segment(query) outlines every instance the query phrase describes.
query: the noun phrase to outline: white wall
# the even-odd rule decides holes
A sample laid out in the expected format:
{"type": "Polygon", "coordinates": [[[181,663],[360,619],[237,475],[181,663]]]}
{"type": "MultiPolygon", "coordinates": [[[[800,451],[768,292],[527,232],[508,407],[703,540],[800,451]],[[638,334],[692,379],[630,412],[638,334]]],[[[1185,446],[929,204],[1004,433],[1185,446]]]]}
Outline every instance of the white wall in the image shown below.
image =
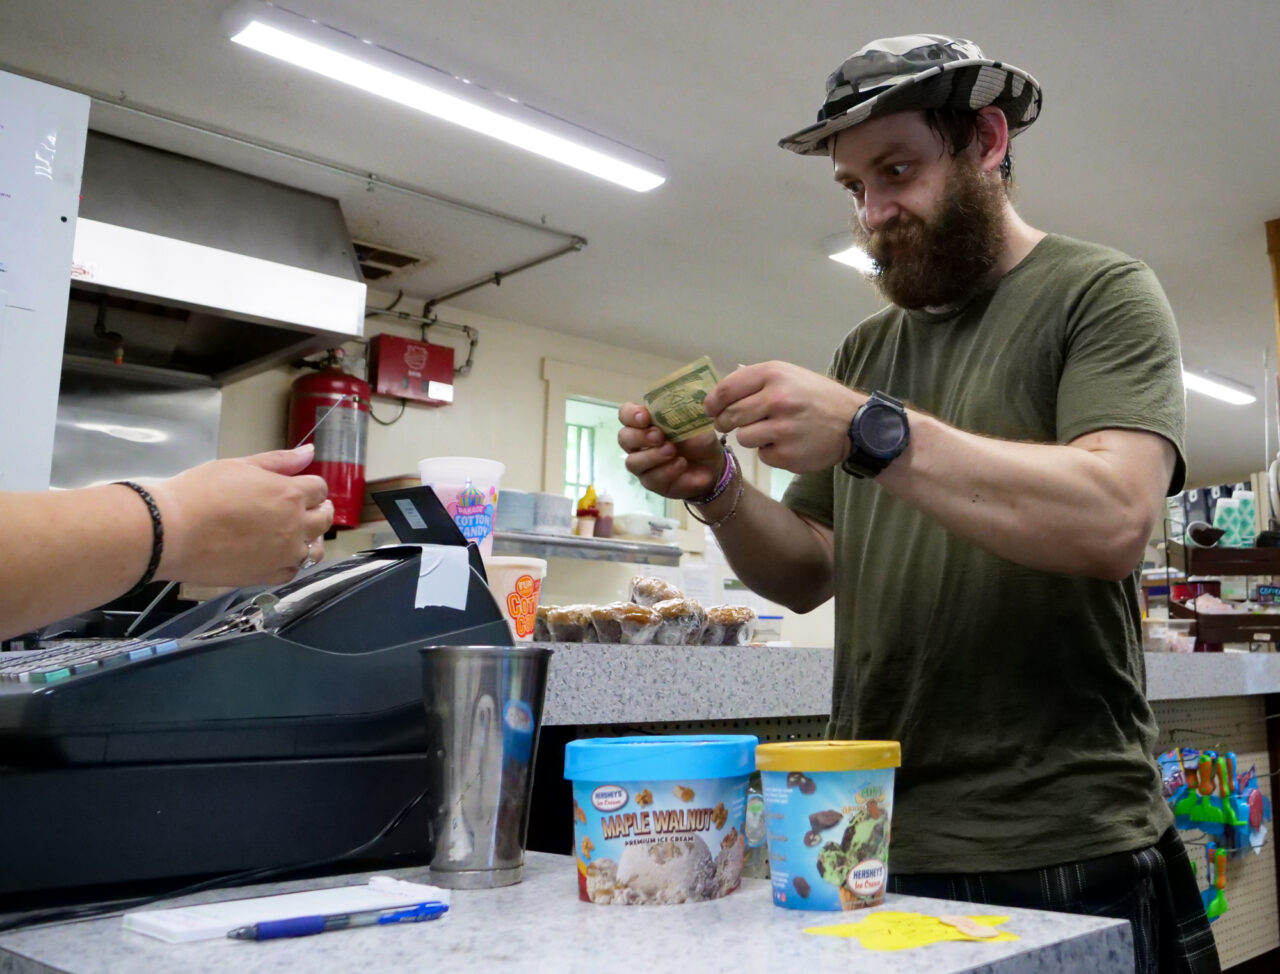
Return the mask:
{"type": "MultiPolygon", "coordinates": [[[[497,458],[507,465],[502,487],[535,492],[543,488],[547,385],[541,376],[544,357],[602,370],[658,378],[682,364],[678,361],[614,347],[508,321],[440,308],[441,319],[476,328],[480,334],[470,375],[456,379],[454,404],[442,407],[409,406],[400,420],[386,427],[370,422],[366,475],[371,479],[415,472],[419,458],[441,455],[473,455],[497,458]]],[[[236,456],[284,447],[288,388],[297,373],[282,367],[224,387],[219,455],[236,456]]],[[[624,598],[632,575],[649,573],[643,565],[552,558],[543,592],[544,603],[603,602],[624,598]]],[[[799,645],[831,646],[833,615],[830,603],[804,616],[784,614],[783,637],[799,645]]],[[[357,530],[342,533],[326,547],[334,556],[355,551],[369,544],[369,533],[357,530]]],[[[418,327],[388,319],[369,318],[366,338],[386,330],[416,339],[418,327]]],[[[459,332],[436,328],[430,340],[459,347],[459,365],[465,357],[465,341],[459,332]]],[[[379,418],[392,419],[400,407],[395,401],[378,399],[372,405],[379,418]]],[[[392,296],[370,293],[370,304],[387,305],[392,296]]],[[[346,347],[353,358],[364,354],[360,345],[346,347]]],[[[406,302],[403,309],[415,313],[420,309],[406,302]]],[[[743,464],[754,470],[754,456],[743,464]]]]}

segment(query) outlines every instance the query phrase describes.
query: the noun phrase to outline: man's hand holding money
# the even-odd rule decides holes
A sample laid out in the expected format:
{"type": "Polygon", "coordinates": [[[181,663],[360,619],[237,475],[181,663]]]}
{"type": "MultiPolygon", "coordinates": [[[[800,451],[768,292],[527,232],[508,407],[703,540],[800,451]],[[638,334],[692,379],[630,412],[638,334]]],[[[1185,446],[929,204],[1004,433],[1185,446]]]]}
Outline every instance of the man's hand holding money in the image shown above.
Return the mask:
{"type": "Polygon", "coordinates": [[[713,421],[715,429],[724,432],[736,431],[737,443],[746,448],[755,448],[766,465],[798,473],[828,469],[843,461],[849,452],[848,426],[858,408],[865,402],[868,396],[817,373],[791,363],[776,361],[740,367],[725,377],[705,398],[702,406],[713,421]]]}
{"type": "Polygon", "coordinates": [[[644,396],[645,404],[625,403],[618,412],[623,427],[619,434],[619,443],[628,455],[626,466],[648,490],[673,499],[688,499],[706,496],[713,488],[724,469],[724,452],[715,433],[713,421],[704,407],[704,401],[721,381],[710,359],[705,356],[665,376],[644,396]]]}
{"type": "Polygon", "coordinates": [[[705,496],[724,470],[724,453],[714,433],[735,431],[740,445],[757,449],[765,464],[794,472],[827,469],[843,461],[849,450],[847,432],[849,421],[866,396],[817,373],[786,362],[769,362],[740,367],[721,381],[706,357],[665,377],[645,397],[646,405],[626,404],[620,409],[619,443],[628,454],[627,467],[647,489],[678,500],[705,496]]]}
{"type": "Polygon", "coordinates": [[[712,490],[724,468],[724,452],[709,421],[704,431],[673,442],[661,428],[654,424],[648,406],[627,402],[618,410],[622,427],[618,436],[619,444],[628,455],[626,462],[627,469],[638,478],[646,489],[669,498],[680,500],[705,496],[712,490]]]}

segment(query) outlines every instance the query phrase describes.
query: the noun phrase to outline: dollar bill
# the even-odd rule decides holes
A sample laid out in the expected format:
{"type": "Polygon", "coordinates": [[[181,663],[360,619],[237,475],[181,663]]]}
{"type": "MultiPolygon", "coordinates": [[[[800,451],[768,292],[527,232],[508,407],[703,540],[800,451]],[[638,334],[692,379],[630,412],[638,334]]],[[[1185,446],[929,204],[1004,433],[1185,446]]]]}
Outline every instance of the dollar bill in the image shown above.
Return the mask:
{"type": "Polygon", "coordinates": [[[705,398],[719,382],[720,378],[710,359],[705,356],[675,371],[656,384],[643,398],[655,423],[674,442],[714,428],[714,422],[707,414],[703,405],[705,398]]]}

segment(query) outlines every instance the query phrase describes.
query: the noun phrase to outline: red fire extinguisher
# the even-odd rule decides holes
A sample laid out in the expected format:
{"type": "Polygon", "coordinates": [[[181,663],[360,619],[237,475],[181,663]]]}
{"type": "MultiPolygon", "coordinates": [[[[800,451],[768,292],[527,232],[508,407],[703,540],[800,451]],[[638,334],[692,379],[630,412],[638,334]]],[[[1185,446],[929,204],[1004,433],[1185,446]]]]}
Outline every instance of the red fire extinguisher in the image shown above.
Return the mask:
{"type": "Polygon", "coordinates": [[[328,496],[334,507],[334,528],[358,527],[364,500],[367,430],[370,405],[370,387],[368,383],[345,372],[335,366],[328,366],[317,372],[304,375],[293,382],[289,393],[288,446],[292,448],[310,442],[315,443],[315,458],[303,473],[322,476],[328,486],[328,496]]]}

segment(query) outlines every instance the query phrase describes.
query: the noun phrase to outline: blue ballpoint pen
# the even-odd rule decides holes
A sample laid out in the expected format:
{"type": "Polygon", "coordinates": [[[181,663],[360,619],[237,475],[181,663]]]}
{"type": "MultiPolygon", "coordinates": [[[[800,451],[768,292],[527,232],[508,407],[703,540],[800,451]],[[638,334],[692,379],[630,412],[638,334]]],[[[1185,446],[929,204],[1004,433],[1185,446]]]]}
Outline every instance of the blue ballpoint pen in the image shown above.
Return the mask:
{"type": "Polygon", "coordinates": [[[448,911],[448,905],[434,900],[402,908],[387,908],[341,914],[308,916],[261,922],[233,929],[226,934],[229,938],[241,940],[263,940],[305,936],[354,927],[435,920],[448,911]]]}

